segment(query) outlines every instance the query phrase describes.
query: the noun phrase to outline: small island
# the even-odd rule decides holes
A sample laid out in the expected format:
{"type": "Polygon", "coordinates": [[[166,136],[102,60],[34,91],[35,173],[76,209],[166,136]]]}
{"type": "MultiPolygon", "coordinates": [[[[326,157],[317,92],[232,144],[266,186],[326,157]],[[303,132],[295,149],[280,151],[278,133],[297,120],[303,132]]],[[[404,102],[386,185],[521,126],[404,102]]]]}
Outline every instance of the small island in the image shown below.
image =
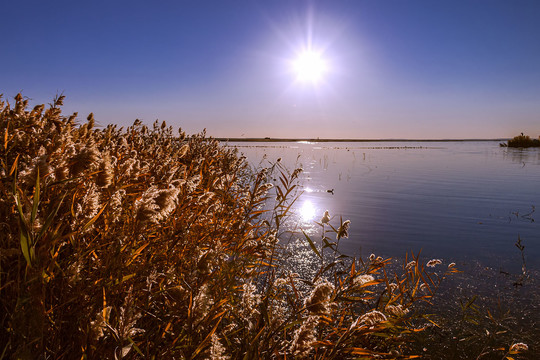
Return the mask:
{"type": "Polygon", "coordinates": [[[521,148],[536,147],[540,147],[540,137],[537,139],[533,139],[528,136],[521,133],[521,135],[517,136],[509,140],[507,144],[503,143],[500,143],[501,147],[512,147],[521,148]]]}

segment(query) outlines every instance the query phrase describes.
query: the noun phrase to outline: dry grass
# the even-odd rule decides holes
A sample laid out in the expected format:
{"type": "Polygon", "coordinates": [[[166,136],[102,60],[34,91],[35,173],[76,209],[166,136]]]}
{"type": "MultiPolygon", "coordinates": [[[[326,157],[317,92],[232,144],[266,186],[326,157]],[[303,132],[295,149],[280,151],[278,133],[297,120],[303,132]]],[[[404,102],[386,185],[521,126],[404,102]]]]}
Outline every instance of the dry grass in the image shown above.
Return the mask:
{"type": "Polygon", "coordinates": [[[348,221],[333,225],[326,215],[320,223],[322,239],[304,238],[321,262],[315,273],[298,275],[286,267],[279,241],[282,224],[292,206],[298,171],[289,172],[278,163],[268,169],[251,172],[243,159],[202,134],[187,137],[182,131],[177,136],[162,122],[148,128],[137,121],[125,130],[112,125],[96,130],[92,114],[83,125],[76,124],[76,115],[61,116],[63,97],[59,97],[46,109],[42,104],[29,111],[27,101],[18,94],[12,107],[4,102],[0,104],[1,161],[0,186],[0,282],[0,358],[43,359],[107,358],[224,359],[275,359],[298,358],[329,359],[358,358],[415,358],[408,353],[411,336],[426,324],[412,306],[418,301],[429,301],[443,277],[457,270],[452,266],[428,263],[444,270],[430,272],[417,256],[406,262],[398,274],[387,273],[388,260],[373,256],[364,261],[338,255],[339,239],[348,235],[348,221]],[[271,211],[262,211],[268,204],[268,191],[275,195],[271,211]]]}

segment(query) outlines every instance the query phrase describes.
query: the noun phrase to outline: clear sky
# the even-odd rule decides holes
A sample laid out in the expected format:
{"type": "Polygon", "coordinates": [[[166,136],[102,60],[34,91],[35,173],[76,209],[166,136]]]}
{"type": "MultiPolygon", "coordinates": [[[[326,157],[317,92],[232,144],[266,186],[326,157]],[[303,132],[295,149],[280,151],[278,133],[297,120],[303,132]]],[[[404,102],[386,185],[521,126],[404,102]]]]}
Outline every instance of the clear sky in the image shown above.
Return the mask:
{"type": "Polygon", "coordinates": [[[0,91],[8,99],[21,91],[33,103],[49,103],[58,92],[66,95],[66,112],[78,111],[81,121],[92,111],[98,124],[116,123],[126,127],[137,118],[148,124],[160,119],[191,134],[207,129],[207,135],[218,137],[421,138],[486,138],[511,137],[522,132],[537,137],[540,133],[540,1],[536,0],[424,0],[346,0],[306,1],[284,0],[245,1],[166,0],[4,1],[1,8],[0,91]],[[316,82],[301,78],[296,60],[309,49],[324,66],[316,82]]]}

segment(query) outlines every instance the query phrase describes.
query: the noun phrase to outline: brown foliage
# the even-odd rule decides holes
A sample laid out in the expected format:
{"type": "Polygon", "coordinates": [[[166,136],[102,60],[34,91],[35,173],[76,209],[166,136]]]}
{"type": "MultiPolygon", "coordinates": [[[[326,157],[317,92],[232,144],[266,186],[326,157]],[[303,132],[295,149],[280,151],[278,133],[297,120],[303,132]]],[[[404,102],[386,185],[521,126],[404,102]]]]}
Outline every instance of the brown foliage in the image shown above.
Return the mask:
{"type": "Polygon", "coordinates": [[[349,220],[332,227],[328,213],[320,224],[323,236],[319,242],[304,234],[320,266],[313,274],[295,274],[286,257],[286,247],[278,245],[283,226],[294,200],[299,168],[290,173],[278,163],[265,170],[250,171],[244,159],[203,134],[174,136],[171,128],[157,122],[150,128],[137,121],[125,130],[112,125],[96,130],[92,114],[82,126],[76,123],[76,114],[66,117],[61,114],[62,95],[46,109],[42,104],[28,111],[28,101],[18,94],[13,107],[0,101],[0,195],[0,352],[8,357],[28,359],[116,358],[237,359],[308,357],[318,359],[365,358],[407,358],[409,336],[421,328],[408,311],[417,300],[429,300],[444,275],[456,271],[452,265],[440,276],[428,273],[417,257],[402,267],[402,275],[387,276],[387,261],[373,255],[366,262],[338,255],[338,241],[348,235],[349,220]],[[269,204],[267,194],[271,189],[273,202],[269,204]]]}

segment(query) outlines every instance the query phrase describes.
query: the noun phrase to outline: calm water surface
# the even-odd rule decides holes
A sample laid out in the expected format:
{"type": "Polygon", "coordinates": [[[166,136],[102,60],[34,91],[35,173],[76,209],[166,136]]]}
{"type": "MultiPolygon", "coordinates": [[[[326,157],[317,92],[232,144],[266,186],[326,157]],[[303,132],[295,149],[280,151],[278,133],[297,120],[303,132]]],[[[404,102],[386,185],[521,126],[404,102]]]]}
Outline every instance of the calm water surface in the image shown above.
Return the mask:
{"type": "Polygon", "coordinates": [[[447,262],[465,262],[473,260],[487,266],[513,272],[521,270],[521,253],[514,245],[519,235],[524,245],[528,268],[540,269],[540,149],[502,149],[496,141],[457,141],[453,142],[362,142],[340,143],[229,143],[246,156],[251,164],[267,166],[281,157],[284,164],[291,170],[300,165],[304,170],[301,180],[303,192],[296,207],[299,226],[314,234],[318,231],[312,220],[319,220],[326,209],[335,217],[333,223],[339,223],[339,217],[351,220],[350,238],[341,241],[340,250],[346,254],[367,256],[372,253],[386,257],[402,258],[405,253],[422,251],[425,257],[443,258],[447,262]]]}
{"type": "MultiPolygon", "coordinates": [[[[477,327],[482,334],[489,328],[508,345],[516,341],[528,343],[529,351],[523,358],[540,359],[540,149],[510,149],[500,147],[497,141],[457,141],[451,142],[254,143],[234,143],[254,167],[267,166],[281,157],[287,169],[302,167],[304,171],[300,179],[303,192],[297,203],[291,226],[302,229],[312,235],[312,240],[320,239],[320,228],[314,224],[327,209],[334,217],[332,223],[338,227],[340,218],[351,220],[350,237],[340,242],[340,251],[348,255],[366,258],[372,253],[385,258],[393,257],[392,266],[403,264],[405,254],[422,252],[422,259],[439,258],[444,262],[433,271],[444,272],[447,264],[454,261],[461,272],[445,279],[428,311],[436,311],[455,334],[460,334],[463,314],[459,304],[473,299],[484,314],[488,308],[492,313],[503,314],[496,328],[486,316],[477,327]],[[526,270],[523,278],[521,251],[514,245],[519,236],[525,248],[526,270]]],[[[299,240],[290,244],[289,260],[296,272],[308,276],[318,269],[319,262],[307,245],[303,235],[298,235],[299,240]]],[[[445,349],[453,349],[458,340],[451,337],[445,341],[432,343],[426,354],[432,353],[436,359],[444,358],[445,349]]],[[[460,354],[461,358],[476,358],[484,350],[474,348],[474,341],[466,354],[460,354]]]]}

